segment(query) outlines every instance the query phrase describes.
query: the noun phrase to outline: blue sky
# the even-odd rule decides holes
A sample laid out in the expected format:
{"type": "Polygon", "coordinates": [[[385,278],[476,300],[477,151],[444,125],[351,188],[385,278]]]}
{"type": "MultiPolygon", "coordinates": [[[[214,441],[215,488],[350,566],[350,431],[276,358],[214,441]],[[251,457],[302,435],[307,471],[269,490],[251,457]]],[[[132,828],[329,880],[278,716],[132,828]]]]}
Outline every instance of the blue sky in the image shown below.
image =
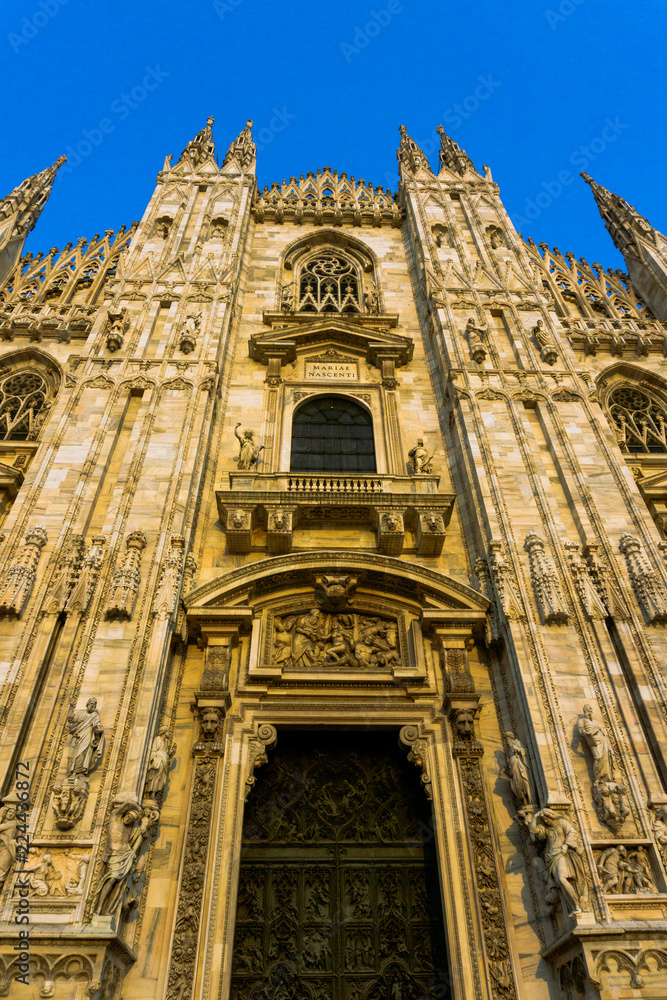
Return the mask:
{"type": "Polygon", "coordinates": [[[488,163],[519,232],[610,267],[622,264],[600,220],[590,190],[578,176],[582,169],[636,206],[658,228],[666,232],[664,102],[666,75],[664,52],[667,0],[476,0],[351,0],[326,4],[294,0],[286,6],[262,0],[96,0],[3,0],[0,16],[3,155],[0,160],[0,197],[69,148],[86,152],[72,159],[26,246],[36,252],[140,218],[167,153],[177,154],[212,114],[219,156],[251,116],[259,144],[258,181],[262,185],[326,165],[395,189],[398,125],[404,123],[437,165],[435,126],[441,122],[479,167],[488,163]]]}

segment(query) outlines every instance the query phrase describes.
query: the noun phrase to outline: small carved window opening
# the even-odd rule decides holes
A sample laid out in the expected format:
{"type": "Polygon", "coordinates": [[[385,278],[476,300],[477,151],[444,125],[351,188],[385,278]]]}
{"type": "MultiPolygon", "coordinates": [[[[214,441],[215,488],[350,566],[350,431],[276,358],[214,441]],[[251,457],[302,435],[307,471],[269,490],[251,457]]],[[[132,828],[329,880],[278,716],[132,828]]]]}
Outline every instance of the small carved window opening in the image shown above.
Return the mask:
{"type": "Polygon", "coordinates": [[[47,410],[48,387],[45,379],[36,371],[28,369],[0,376],[0,440],[31,440],[37,437],[47,410]]]}
{"type": "Polygon", "coordinates": [[[361,312],[359,288],[360,284],[357,268],[351,261],[342,255],[331,253],[323,253],[307,262],[302,268],[299,283],[299,300],[298,311],[305,312],[356,313],[361,312]]]}
{"type": "Polygon", "coordinates": [[[609,412],[615,432],[622,450],[634,454],[667,454],[667,412],[646,394],[631,386],[621,386],[612,391],[609,400],[609,412]]]}
{"type": "Polygon", "coordinates": [[[375,473],[376,466],[372,420],[371,415],[360,405],[345,397],[339,396],[321,396],[304,403],[295,413],[292,426],[291,471],[314,473],[375,473]]]}

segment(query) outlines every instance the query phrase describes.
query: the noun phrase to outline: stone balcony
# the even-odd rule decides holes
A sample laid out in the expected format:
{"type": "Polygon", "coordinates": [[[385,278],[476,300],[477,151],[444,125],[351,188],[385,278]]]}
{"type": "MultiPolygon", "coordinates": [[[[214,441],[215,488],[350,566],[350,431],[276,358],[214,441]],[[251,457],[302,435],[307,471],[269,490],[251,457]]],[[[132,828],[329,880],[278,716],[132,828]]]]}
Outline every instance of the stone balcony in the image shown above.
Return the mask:
{"type": "Polygon", "coordinates": [[[267,552],[274,554],[290,552],[294,528],[324,523],[372,525],[376,532],[378,551],[390,555],[401,555],[406,531],[414,533],[416,549],[420,555],[437,556],[441,553],[455,498],[453,493],[438,492],[439,477],[435,475],[397,476],[378,474],[320,474],[282,473],[270,474],[231,472],[228,485],[215,487],[221,525],[227,534],[228,552],[245,553],[251,550],[253,529],[261,528],[266,531],[267,552]]]}

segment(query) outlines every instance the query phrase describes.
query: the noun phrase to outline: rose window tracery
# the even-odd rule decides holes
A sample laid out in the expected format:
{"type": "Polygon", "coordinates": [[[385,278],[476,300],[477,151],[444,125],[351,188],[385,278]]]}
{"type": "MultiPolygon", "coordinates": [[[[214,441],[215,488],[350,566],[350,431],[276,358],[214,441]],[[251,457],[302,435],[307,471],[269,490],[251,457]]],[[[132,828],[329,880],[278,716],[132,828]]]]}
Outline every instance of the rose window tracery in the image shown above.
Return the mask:
{"type": "Polygon", "coordinates": [[[299,312],[361,312],[358,272],[353,263],[341,254],[326,253],[312,259],[302,267],[299,285],[299,312]]]}
{"type": "Polygon", "coordinates": [[[48,386],[42,375],[33,370],[25,370],[0,377],[0,437],[4,440],[30,440],[37,437],[47,411],[48,386]]]}
{"type": "Polygon", "coordinates": [[[615,433],[623,450],[629,453],[661,454],[667,452],[667,412],[645,393],[631,386],[622,386],[613,391],[609,400],[609,411],[615,433]]]}

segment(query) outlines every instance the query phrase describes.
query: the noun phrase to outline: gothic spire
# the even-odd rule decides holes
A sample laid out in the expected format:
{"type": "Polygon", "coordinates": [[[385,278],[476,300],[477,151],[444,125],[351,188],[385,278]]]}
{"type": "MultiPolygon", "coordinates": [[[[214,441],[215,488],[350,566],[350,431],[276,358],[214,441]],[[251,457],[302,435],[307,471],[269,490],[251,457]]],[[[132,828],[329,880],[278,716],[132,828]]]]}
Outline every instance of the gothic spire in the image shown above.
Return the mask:
{"type": "Polygon", "coordinates": [[[439,125],[436,129],[441,138],[441,145],[439,153],[439,169],[441,170],[445,167],[463,176],[468,169],[475,171],[474,165],[472,161],[465,151],[461,149],[455,141],[445,133],[443,126],[439,125]]]}
{"type": "Polygon", "coordinates": [[[608,231],[616,247],[623,253],[629,252],[637,254],[639,247],[638,238],[655,244],[659,238],[665,243],[665,237],[654,229],[647,220],[636,211],[630,204],[595,181],[586,173],[582,172],[581,177],[590,185],[598,208],[608,231]]]}
{"type": "Polygon", "coordinates": [[[400,124],[399,129],[401,137],[399,148],[397,152],[398,161],[401,167],[407,167],[411,172],[416,173],[422,166],[429,170],[431,169],[427,158],[423,151],[412,138],[408,135],[406,126],[400,124]]]}
{"type": "Polygon", "coordinates": [[[582,178],[590,185],[604,223],[615,245],[624,256],[633,288],[649,307],[656,318],[667,319],[667,238],[657,230],[624,199],[597,183],[586,173],[581,173],[582,178]]]}
{"type": "Polygon", "coordinates": [[[208,117],[205,127],[199,131],[195,137],[188,143],[180,157],[178,163],[180,163],[187,157],[195,169],[197,167],[209,157],[215,157],[215,146],[212,133],[212,125],[214,121],[214,117],[208,117]]]}
{"type": "Polygon", "coordinates": [[[53,165],[26,179],[0,202],[0,282],[14,266],[21,252],[26,237],[33,229],[50,194],[57,171],[66,160],[66,156],[60,156],[53,165]]]}
{"type": "Polygon", "coordinates": [[[245,170],[251,165],[253,159],[256,155],[256,146],[253,141],[251,128],[252,130],[253,120],[247,120],[245,127],[238,136],[231,144],[223,160],[223,167],[231,162],[235,162],[245,170]]]}

